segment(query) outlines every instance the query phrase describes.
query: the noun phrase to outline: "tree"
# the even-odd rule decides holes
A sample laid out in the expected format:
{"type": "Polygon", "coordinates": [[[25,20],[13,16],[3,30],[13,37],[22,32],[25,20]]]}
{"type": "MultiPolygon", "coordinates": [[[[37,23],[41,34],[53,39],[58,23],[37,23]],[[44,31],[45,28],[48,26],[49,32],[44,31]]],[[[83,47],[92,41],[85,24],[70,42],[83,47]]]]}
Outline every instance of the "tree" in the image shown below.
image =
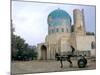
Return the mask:
{"type": "Polygon", "coordinates": [[[21,38],[19,37],[21,36],[12,35],[11,47],[12,49],[12,57],[14,57],[17,59],[22,55],[24,45],[25,41],[21,38]],[[16,54],[16,52],[17,52],[17,53],[16,54]],[[16,56],[17,57],[15,57],[15,56],[16,56]]]}
{"type": "Polygon", "coordinates": [[[95,33],[93,32],[86,32],[86,35],[95,35],[95,33]]]}
{"type": "Polygon", "coordinates": [[[12,51],[11,49],[12,53],[12,60],[32,60],[37,58],[37,53],[35,52],[35,48],[37,47],[33,46],[35,47],[29,46],[26,42],[25,44],[25,40],[21,38],[21,37],[16,35],[12,35],[11,39],[12,37],[11,45],[12,51]]]}
{"type": "Polygon", "coordinates": [[[31,46],[26,43],[25,44],[25,40],[19,36],[18,36],[13,33],[15,30],[13,27],[12,20],[11,22],[11,54],[12,60],[30,60],[31,59],[32,60],[37,57],[37,53],[35,51],[36,46],[31,46]]]}

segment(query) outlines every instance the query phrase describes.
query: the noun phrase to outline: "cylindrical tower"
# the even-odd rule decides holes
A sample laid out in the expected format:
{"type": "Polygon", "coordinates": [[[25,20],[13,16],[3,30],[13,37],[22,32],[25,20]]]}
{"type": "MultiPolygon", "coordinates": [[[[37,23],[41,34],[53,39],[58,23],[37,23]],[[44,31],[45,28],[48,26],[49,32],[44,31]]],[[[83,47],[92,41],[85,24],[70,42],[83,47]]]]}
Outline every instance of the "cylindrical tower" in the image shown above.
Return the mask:
{"type": "Polygon", "coordinates": [[[82,9],[83,10],[75,9],[73,12],[74,24],[75,25],[74,28],[75,33],[81,35],[85,35],[85,29],[84,16],[84,10],[82,9]]]}

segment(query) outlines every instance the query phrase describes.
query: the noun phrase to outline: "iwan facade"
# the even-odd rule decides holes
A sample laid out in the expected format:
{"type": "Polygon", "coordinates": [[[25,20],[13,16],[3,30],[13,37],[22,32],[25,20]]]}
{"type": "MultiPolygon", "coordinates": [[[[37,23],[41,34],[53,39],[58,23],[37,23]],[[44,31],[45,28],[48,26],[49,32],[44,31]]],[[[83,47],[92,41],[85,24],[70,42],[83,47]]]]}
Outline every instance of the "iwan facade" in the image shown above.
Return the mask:
{"type": "Polygon", "coordinates": [[[74,9],[73,11],[74,25],[72,25],[72,20],[69,14],[65,11],[61,9],[57,9],[53,11],[48,15],[47,23],[48,21],[48,34],[45,39],[45,42],[43,43],[38,44],[37,48],[38,54],[38,59],[44,60],[55,59],[55,54],[57,53],[62,54],[60,53],[65,53],[69,51],[71,51],[71,47],[72,45],[75,49],[75,52],[78,52],[80,55],[80,53],[84,54],[84,52],[87,52],[87,55],[95,57],[96,56],[95,41],[95,35],[88,35],[86,34],[85,25],[84,14],[84,10],[74,9]]]}

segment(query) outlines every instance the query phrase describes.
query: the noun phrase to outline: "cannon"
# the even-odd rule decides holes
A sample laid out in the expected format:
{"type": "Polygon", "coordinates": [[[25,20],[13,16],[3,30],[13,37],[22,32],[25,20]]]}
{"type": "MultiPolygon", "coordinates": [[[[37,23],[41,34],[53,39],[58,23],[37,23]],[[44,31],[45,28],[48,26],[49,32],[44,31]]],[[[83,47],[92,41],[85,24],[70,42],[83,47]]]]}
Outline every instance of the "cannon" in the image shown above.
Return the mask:
{"type": "Polygon", "coordinates": [[[58,52],[55,56],[56,60],[59,61],[60,61],[61,67],[62,69],[63,67],[63,61],[68,61],[70,63],[70,67],[74,66],[73,65],[71,59],[72,57],[76,57],[77,58],[76,61],[77,59],[77,64],[79,68],[85,68],[87,64],[87,59],[84,57],[87,55],[76,55],[78,54],[75,55],[74,53],[70,52],[69,53],[63,54],[58,54],[58,52]]]}

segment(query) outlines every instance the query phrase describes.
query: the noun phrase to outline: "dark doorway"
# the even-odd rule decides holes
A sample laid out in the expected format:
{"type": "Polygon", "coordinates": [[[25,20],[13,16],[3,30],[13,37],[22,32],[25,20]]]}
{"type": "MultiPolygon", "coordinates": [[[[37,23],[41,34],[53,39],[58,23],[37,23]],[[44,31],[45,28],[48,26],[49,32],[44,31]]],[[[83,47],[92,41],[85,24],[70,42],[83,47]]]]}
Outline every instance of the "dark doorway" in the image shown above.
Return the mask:
{"type": "Polygon", "coordinates": [[[42,45],[41,48],[41,58],[42,60],[46,60],[47,58],[47,49],[45,45],[42,45]]]}

